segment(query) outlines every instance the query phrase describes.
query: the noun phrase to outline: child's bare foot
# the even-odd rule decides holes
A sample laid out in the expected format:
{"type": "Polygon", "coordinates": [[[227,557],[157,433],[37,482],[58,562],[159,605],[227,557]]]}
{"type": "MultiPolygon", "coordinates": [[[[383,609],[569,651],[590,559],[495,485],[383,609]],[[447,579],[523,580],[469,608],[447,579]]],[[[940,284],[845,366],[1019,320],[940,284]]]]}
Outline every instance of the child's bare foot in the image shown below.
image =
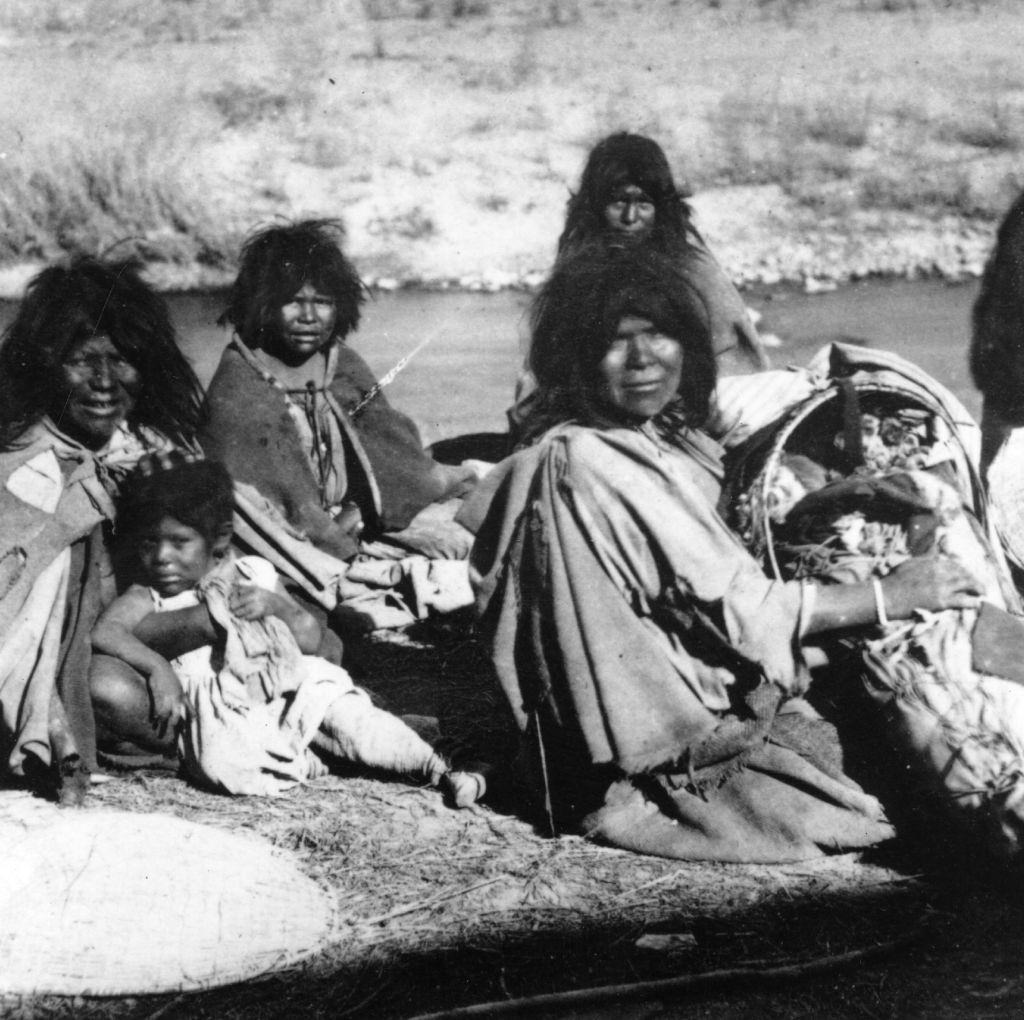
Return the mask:
{"type": "Polygon", "coordinates": [[[486,790],[486,780],[480,772],[448,771],[441,778],[439,786],[446,799],[456,808],[464,808],[472,805],[482,798],[486,790]]]}

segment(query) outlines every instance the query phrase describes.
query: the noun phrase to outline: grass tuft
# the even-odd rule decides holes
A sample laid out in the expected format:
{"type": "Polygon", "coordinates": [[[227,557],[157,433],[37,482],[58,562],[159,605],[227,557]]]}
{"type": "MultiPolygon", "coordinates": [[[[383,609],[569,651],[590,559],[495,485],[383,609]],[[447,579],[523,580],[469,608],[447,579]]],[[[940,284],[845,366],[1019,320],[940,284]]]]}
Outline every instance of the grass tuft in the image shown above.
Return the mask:
{"type": "Polygon", "coordinates": [[[225,127],[230,128],[250,127],[266,120],[276,120],[285,114],[289,106],[289,97],[283,93],[271,91],[259,84],[231,82],[225,84],[217,90],[206,94],[206,98],[213,106],[222,119],[225,127]]]}
{"type": "Polygon", "coordinates": [[[217,232],[218,220],[206,194],[191,179],[187,169],[163,150],[131,137],[107,138],[88,144],[79,139],[25,150],[0,162],[0,258],[52,259],[70,251],[100,254],[116,247],[121,254],[134,253],[148,261],[219,266],[227,263],[237,244],[237,238],[217,232]]]}
{"type": "Polygon", "coordinates": [[[437,227],[433,219],[418,205],[405,211],[388,217],[377,216],[368,224],[368,231],[372,236],[399,238],[405,240],[422,240],[431,238],[437,234],[437,227]]]}

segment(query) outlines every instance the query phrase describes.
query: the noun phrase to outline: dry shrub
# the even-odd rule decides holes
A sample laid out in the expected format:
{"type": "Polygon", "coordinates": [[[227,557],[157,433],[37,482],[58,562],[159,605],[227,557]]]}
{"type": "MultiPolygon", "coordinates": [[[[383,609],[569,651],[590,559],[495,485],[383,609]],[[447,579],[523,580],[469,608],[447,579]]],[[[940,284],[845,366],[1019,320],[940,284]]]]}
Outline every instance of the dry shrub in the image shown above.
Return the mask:
{"type": "Polygon", "coordinates": [[[852,170],[852,153],[867,143],[870,120],[868,113],[850,115],[822,102],[812,102],[805,105],[776,103],[746,94],[728,94],[720,100],[716,125],[716,137],[721,153],[715,172],[718,179],[738,183],[780,183],[799,198],[802,190],[816,183],[847,178],[852,170]]]}
{"type": "Polygon", "coordinates": [[[276,120],[285,114],[290,104],[289,96],[283,93],[270,90],[257,83],[246,83],[231,82],[225,84],[220,88],[205,95],[207,99],[222,118],[224,126],[230,128],[249,127],[265,120],[276,120]]]}
{"type": "Polygon", "coordinates": [[[959,143],[992,152],[1018,152],[1024,144],[1024,111],[996,97],[988,107],[964,112],[959,116],[941,121],[936,130],[936,137],[941,141],[959,143]]]}
{"type": "Polygon", "coordinates": [[[129,135],[119,138],[71,138],[21,149],[0,163],[0,257],[50,259],[70,250],[99,254],[116,245],[122,255],[133,250],[144,259],[182,264],[222,265],[233,251],[237,240],[217,233],[217,218],[207,196],[177,157],[150,139],[129,135]]]}

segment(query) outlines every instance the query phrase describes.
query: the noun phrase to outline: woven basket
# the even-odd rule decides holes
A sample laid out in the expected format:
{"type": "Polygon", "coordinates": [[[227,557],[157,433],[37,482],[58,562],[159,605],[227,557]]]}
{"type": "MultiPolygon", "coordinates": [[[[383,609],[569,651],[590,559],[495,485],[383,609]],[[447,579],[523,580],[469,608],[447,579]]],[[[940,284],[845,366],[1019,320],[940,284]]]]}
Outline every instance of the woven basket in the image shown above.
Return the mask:
{"type": "Polygon", "coordinates": [[[315,953],[331,935],[333,903],[314,881],[300,873],[295,860],[257,837],[246,837],[165,815],[132,813],[107,809],[61,810],[18,793],[0,793],[0,995],[128,995],[191,990],[238,982],[297,963],[315,953]]]}
{"type": "MultiPolygon", "coordinates": [[[[819,459],[842,427],[843,393],[838,384],[816,393],[749,443],[732,471],[728,501],[734,515],[732,523],[738,527],[747,546],[774,578],[784,577],[775,553],[775,538],[769,513],[767,497],[785,453],[812,453],[819,459]],[[738,505],[749,508],[749,517],[741,522],[734,516],[738,505]]],[[[987,519],[987,505],[980,477],[969,454],[957,440],[956,428],[946,417],[940,406],[918,391],[912,391],[890,382],[863,380],[856,385],[857,395],[867,398],[874,397],[922,410],[932,416],[932,429],[942,428],[954,458],[954,466],[970,508],[994,538],[994,533],[987,519]]]]}
{"type": "MultiPolygon", "coordinates": [[[[922,778],[940,813],[968,831],[974,842],[1006,860],[1024,852],[1024,686],[976,671],[973,658],[974,610],[949,610],[869,630],[853,640],[862,654],[861,678],[868,693],[881,709],[879,729],[902,754],[906,764],[922,778]]],[[[770,514],[769,497],[785,453],[804,454],[833,469],[839,465],[833,437],[843,430],[846,395],[839,381],[820,390],[750,442],[732,473],[730,496],[736,525],[749,548],[773,577],[788,579],[770,514]]],[[[927,377],[904,382],[894,371],[857,373],[850,380],[863,402],[926,412],[929,436],[941,441],[943,451],[951,455],[960,495],[981,525],[987,540],[979,543],[994,570],[993,601],[1003,598],[1011,610],[1019,608],[997,532],[971,449],[961,438],[962,421],[929,394],[927,377]]],[[[1016,489],[1024,509],[1024,486],[1016,489]]],[[[1024,629],[1018,639],[1024,649],[1024,629]]]]}

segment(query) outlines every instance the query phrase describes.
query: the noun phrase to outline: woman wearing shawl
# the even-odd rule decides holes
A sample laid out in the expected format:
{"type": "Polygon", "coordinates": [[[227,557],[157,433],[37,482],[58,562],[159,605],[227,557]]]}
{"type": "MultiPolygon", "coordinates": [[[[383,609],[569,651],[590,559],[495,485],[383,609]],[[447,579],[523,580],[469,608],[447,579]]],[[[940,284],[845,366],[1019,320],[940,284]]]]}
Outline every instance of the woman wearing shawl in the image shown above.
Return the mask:
{"type": "MultiPolygon", "coordinates": [[[[471,564],[477,583],[478,609],[500,679],[525,738],[519,765],[535,807],[554,831],[574,830],[637,851],[688,859],[780,861],[812,857],[827,849],[869,845],[891,834],[878,804],[828,763],[828,727],[797,712],[808,676],[800,639],[822,631],[874,622],[878,608],[868,584],[830,587],[770,581],[721,520],[715,508],[722,476],[720,447],[702,430],[715,380],[715,358],[703,305],[669,262],[648,249],[598,246],[561,260],[535,305],[530,363],[540,388],[527,431],[536,441],[494,469],[462,516],[477,533],[471,564]]],[[[902,567],[882,580],[883,611],[898,619],[922,608],[974,604],[976,584],[953,560],[939,558],[902,567]]]]}
{"type": "MultiPolygon", "coordinates": [[[[96,733],[89,687],[90,631],[102,608],[114,596],[114,575],[107,549],[118,482],[146,452],[195,441],[200,393],[194,374],[177,347],[166,305],[140,278],[132,265],[81,258],[45,269],[33,280],[0,346],[0,644],[0,750],[5,770],[36,782],[68,803],[80,802],[95,762],[96,733]]],[[[103,723],[104,692],[99,691],[96,708],[103,723]]]]}
{"type": "Polygon", "coordinates": [[[434,462],[423,448],[414,422],[390,406],[365,362],[343,342],[358,325],[364,290],[354,268],[339,248],[340,226],[332,221],[305,221],[265,229],[252,236],[243,247],[240,270],[221,321],[236,330],[208,389],[200,441],[207,455],[224,463],[236,481],[252,485],[279,510],[290,526],[330,555],[346,561],[357,553],[360,541],[388,535],[405,548],[441,557],[465,557],[469,537],[442,513],[415,520],[427,507],[467,490],[473,473],[434,462]]]}

